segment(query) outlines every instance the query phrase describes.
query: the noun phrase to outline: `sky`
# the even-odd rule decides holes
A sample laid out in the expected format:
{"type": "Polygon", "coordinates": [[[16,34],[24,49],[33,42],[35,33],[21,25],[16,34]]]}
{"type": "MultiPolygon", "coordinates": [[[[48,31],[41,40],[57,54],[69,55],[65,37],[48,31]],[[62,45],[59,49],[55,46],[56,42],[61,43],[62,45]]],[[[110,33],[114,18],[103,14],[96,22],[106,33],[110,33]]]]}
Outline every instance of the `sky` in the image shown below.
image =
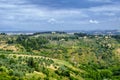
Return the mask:
{"type": "Polygon", "coordinates": [[[0,31],[43,31],[55,31],[74,30],[113,30],[117,29],[120,30],[120,0],[0,0],[0,31]]]}

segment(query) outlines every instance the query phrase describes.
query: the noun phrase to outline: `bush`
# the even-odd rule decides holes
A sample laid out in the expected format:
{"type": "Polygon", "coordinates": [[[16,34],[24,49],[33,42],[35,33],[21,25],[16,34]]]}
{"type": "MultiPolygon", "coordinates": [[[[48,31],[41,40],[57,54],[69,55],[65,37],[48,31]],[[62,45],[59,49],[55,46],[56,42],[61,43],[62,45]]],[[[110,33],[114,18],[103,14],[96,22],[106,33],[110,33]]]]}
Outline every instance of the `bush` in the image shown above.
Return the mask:
{"type": "Polygon", "coordinates": [[[101,75],[102,79],[107,78],[111,78],[112,76],[112,72],[110,70],[104,69],[106,70],[101,70],[100,73],[100,77],[101,75]]]}

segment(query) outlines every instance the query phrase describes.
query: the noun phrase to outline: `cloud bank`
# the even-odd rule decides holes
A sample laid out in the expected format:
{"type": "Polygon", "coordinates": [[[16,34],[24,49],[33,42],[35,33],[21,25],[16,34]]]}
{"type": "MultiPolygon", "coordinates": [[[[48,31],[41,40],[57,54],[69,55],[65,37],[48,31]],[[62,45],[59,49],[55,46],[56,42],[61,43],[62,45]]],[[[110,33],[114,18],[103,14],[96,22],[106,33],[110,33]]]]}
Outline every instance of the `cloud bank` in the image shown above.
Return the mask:
{"type": "MultiPolygon", "coordinates": [[[[68,0],[70,1],[60,0],[64,2],[58,2],[61,4],[57,5],[59,3],[57,2],[52,3],[56,6],[53,6],[54,8],[51,7],[51,3],[49,0],[47,4],[42,0],[40,0],[44,2],[39,2],[39,4],[34,3],[33,1],[33,0],[1,0],[0,3],[0,30],[79,30],[84,30],[103,29],[120,29],[120,2],[118,1],[117,3],[110,0],[86,0],[86,2],[83,1],[83,4],[86,4],[90,2],[95,2],[94,4],[98,5],[96,6],[83,7],[86,5],[80,7],[80,6],[69,4],[67,3],[70,2],[74,2],[74,4],[75,4],[75,0],[68,0]],[[105,2],[101,4],[102,1],[105,2]],[[73,6],[73,8],[68,6],[73,6]],[[61,7],[60,5],[64,5],[61,7]],[[99,5],[100,2],[101,5],[99,5]],[[65,5],[62,4],[67,4],[65,5]]],[[[76,4],[77,2],[79,0],[76,0],[76,4]]],[[[38,1],[39,0],[35,0],[34,1],[38,1]]]]}

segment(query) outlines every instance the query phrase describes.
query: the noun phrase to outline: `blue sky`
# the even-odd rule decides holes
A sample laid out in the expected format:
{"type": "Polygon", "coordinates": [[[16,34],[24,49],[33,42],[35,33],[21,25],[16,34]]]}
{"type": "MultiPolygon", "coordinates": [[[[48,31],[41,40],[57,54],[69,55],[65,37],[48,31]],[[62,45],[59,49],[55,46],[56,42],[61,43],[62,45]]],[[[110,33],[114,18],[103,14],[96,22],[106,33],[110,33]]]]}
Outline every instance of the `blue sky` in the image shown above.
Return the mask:
{"type": "Polygon", "coordinates": [[[0,31],[18,31],[25,30],[29,31],[38,30],[36,31],[43,30],[47,30],[45,31],[52,30],[50,31],[55,30],[102,30],[115,29],[119,29],[120,31],[120,0],[0,0],[0,31]]]}

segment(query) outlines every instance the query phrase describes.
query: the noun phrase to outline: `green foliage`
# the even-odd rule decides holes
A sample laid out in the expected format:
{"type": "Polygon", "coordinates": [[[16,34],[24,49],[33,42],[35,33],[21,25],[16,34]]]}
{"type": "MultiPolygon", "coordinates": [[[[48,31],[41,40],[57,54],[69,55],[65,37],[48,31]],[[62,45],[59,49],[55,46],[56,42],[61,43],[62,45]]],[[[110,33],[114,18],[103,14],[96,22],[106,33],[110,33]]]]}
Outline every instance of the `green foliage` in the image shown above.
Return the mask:
{"type": "Polygon", "coordinates": [[[74,35],[81,37],[88,36],[86,33],[74,33],[74,35]]]}
{"type": "Polygon", "coordinates": [[[116,49],[118,49],[120,44],[119,43],[119,35],[113,36],[109,36],[105,35],[105,36],[98,35],[98,36],[79,33],[75,33],[74,35],[61,33],[60,34],[52,33],[47,34],[45,33],[36,33],[33,35],[29,35],[7,36],[7,35],[0,37],[1,41],[1,44],[14,45],[18,45],[17,47],[24,50],[21,50],[21,52],[14,52],[7,50],[0,49],[0,80],[105,80],[103,79],[112,80],[119,80],[120,78],[120,61],[116,56],[116,49]]]}
{"type": "Polygon", "coordinates": [[[18,43],[25,47],[25,49],[29,52],[33,50],[37,50],[45,46],[43,45],[49,42],[48,41],[46,38],[42,37],[35,38],[33,37],[29,38],[31,37],[21,35],[21,36],[18,37],[16,41],[18,43]]]}
{"type": "Polygon", "coordinates": [[[8,35],[5,33],[0,33],[0,35],[8,35]]]}
{"type": "Polygon", "coordinates": [[[5,73],[0,73],[0,80],[12,80],[10,76],[9,76],[5,73]]]}
{"type": "Polygon", "coordinates": [[[68,69],[64,66],[60,66],[62,67],[59,67],[59,69],[55,71],[58,75],[70,77],[70,73],[68,69]]]}

